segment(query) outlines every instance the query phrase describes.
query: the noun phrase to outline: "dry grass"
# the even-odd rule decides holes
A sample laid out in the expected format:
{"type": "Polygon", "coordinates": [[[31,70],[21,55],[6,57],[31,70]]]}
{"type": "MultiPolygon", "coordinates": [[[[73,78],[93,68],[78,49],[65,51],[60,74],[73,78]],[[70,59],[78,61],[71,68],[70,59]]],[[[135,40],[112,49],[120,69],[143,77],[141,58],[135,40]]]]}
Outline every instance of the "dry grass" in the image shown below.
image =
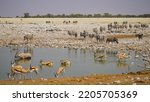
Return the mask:
{"type": "Polygon", "coordinates": [[[119,34],[115,35],[110,35],[107,37],[111,37],[122,38],[135,38],[135,35],[131,34],[119,34]]]}

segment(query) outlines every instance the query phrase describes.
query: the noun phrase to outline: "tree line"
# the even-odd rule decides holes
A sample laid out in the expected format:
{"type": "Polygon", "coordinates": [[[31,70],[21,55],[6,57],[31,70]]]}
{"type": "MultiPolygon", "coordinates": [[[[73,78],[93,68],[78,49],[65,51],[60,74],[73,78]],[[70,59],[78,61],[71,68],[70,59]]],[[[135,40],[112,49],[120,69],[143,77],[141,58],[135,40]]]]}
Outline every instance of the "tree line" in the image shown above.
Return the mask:
{"type": "MultiPolygon", "coordinates": [[[[97,14],[50,14],[50,13],[43,15],[38,14],[36,15],[30,15],[30,13],[24,13],[24,15],[22,16],[16,16],[16,18],[104,18],[108,17],[109,18],[114,18],[112,17],[116,18],[116,17],[120,18],[123,17],[121,18],[125,17],[129,17],[127,18],[134,17],[142,17],[146,18],[150,17],[150,14],[146,14],[136,15],[128,15],[118,14],[114,15],[109,13],[97,14]]],[[[1,19],[1,15],[0,17],[1,19]]]]}
{"type": "Polygon", "coordinates": [[[65,14],[58,14],[56,15],[52,14],[40,15],[38,14],[34,16],[32,16],[28,13],[24,13],[24,16],[22,17],[27,18],[94,18],[109,17],[150,17],[150,14],[135,15],[124,15],[120,14],[114,15],[109,13],[99,14],[67,14],[69,15],[65,14]]]}

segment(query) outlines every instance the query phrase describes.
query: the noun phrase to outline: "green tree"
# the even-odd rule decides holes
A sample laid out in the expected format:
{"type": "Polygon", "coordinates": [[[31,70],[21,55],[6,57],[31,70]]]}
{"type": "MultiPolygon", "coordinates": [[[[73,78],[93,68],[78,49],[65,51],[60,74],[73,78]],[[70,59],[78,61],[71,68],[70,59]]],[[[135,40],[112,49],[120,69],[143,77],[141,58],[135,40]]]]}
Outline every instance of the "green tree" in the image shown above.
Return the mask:
{"type": "Polygon", "coordinates": [[[101,14],[94,14],[94,17],[101,17],[101,14]]]}
{"type": "Polygon", "coordinates": [[[102,16],[107,17],[112,17],[112,15],[108,13],[104,13],[104,15],[102,16]]]}
{"type": "Polygon", "coordinates": [[[24,13],[24,18],[29,18],[30,16],[30,14],[28,13],[24,13]]]}

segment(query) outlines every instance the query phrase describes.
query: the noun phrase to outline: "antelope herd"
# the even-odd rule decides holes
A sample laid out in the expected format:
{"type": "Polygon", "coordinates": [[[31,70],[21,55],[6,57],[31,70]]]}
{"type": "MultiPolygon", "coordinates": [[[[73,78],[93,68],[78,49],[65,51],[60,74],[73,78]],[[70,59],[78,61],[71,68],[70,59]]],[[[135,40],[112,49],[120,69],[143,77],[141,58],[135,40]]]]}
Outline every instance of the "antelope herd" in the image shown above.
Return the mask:
{"type": "MultiPolygon", "coordinates": [[[[39,74],[39,70],[40,68],[49,67],[49,68],[54,66],[54,62],[51,60],[41,60],[39,61],[39,65],[37,66],[31,66],[32,63],[30,63],[30,66],[28,67],[27,68],[18,63],[18,61],[22,61],[26,60],[31,62],[31,60],[32,62],[32,53],[28,52],[20,52],[21,50],[22,49],[18,50],[20,49],[15,49],[17,50],[16,53],[14,57],[14,61],[12,63],[11,61],[10,73],[8,73],[8,78],[11,79],[15,79],[17,78],[15,77],[19,75],[21,77],[16,79],[22,79],[23,77],[25,80],[26,74],[34,72],[38,75],[39,74]]],[[[71,66],[71,61],[68,59],[64,59],[60,60],[60,66],[56,71],[55,75],[53,76],[57,77],[61,75],[65,70],[71,66]]]]}
{"type": "MultiPolygon", "coordinates": [[[[39,73],[40,75],[39,70],[40,68],[47,67],[52,67],[54,66],[54,62],[50,60],[44,61],[42,60],[40,61],[38,66],[31,66],[31,63],[30,66],[27,68],[26,68],[19,64],[18,65],[16,61],[15,60],[12,64],[11,62],[10,73],[8,73],[8,78],[11,79],[16,79],[16,76],[20,75],[20,78],[17,79],[22,79],[22,76],[25,80],[26,74],[34,72],[38,75],[39,73]]],[[[53,76],[57,77],[61,75],[65,70],[71,66],[71,63],[69,59],[64,59],[60,60],[60,66],[56,71],[55,75],[53,76]]],[[[21,58],[20,60],[22,60],[21,58]]]]}

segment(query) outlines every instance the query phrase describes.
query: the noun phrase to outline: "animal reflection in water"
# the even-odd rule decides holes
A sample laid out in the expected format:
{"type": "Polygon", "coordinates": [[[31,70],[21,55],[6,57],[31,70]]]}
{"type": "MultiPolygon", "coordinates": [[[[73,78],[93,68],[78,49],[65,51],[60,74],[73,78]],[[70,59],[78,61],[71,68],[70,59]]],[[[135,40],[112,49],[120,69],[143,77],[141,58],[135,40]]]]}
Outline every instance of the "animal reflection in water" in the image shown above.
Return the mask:
{"type": "Polygon", "coordinates": [[[116,56],[118,59],[117,64],[118,68],[128,68],[128,72],[130,70],[129,67],[130,66],[126,63],[126,59],[130,57],[124,52],[119,52],[121,53],[116,54],[116,56]]]}
{"type": "Polygon", "coordinates": [[[143,61],[145,62],[144,65],[145,70],[150,70],[150,59],[148,58],[144,58],[143,61]]]}
{"type": "Polygon", "coordinates": [[[71,66],[71,64],[70,60],[66,59],[62,59],[64,60],[60,60],[61,65],[60,66],[56,71],[55,76],[56,77],[60,76],[61,75],[65,72],[65,70],[71,66]]]}
{"type": "Polygon", "coordinates": [[[15,60],[30,60],[32,56],[31,52],[32,53],[33,53],[31,48],[27,47],[28,48],[24,49],[24,52],[20,52],[21,49],[18,49],[15,55],[15,60]]]}
{"type": "Polygon", "coordinates": [[[94,61],[98,62],[102,64],[105,64],[107,62],[106,55],[104,54],[94,54],[94,61]]]}
{"type": "Polygon", "coordinates": [[[27,73],[36,72],[34,73],[38,74],[38,70],[39,68],[35,66],[31,66],[31,63],[29,68],[24,68],[20,65],[16,65],[14,62],[11,66],[10,73],[8,73],[8,78],[11,79],[9,78],[14,79],[16,78],[16,75],[20,75],[20,79],[22,79],[22,75],[25,80],[25,76],[27,73]]]}
{"type": "Polygon", "coordinates": [[[18,65],[27,64],[31,63],[31,60],[25,59],[21,59],[23,60],[15,60],[15,63],[18,65]]]}
{"type": "Polygon", "coordinates": [[[127,61],[122,61],[118,60],[117,63],[117,67],[120,68],[129,68],[129,65],[125,62],[127,61]]]}
{"type": "Polygon", "coordinates": [[[106,55],[105,50],[96,50],[98,51],[94,52],[94,61],[98,62],[102,64],[105,64],[107,60],[107,56],[106,55]]]}
{"type": "Polygon", "coordinates": [[[31,53],[20,53],[16,55],[15,54],[15,59],[21,60],[22,59],[29,59],[27,60],[31,59],[31,53]]]}

